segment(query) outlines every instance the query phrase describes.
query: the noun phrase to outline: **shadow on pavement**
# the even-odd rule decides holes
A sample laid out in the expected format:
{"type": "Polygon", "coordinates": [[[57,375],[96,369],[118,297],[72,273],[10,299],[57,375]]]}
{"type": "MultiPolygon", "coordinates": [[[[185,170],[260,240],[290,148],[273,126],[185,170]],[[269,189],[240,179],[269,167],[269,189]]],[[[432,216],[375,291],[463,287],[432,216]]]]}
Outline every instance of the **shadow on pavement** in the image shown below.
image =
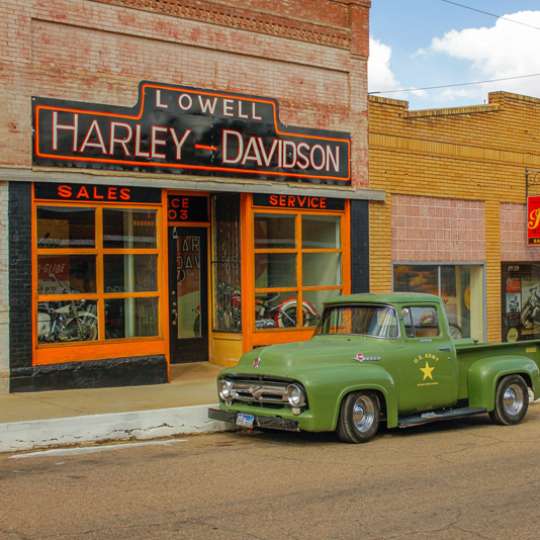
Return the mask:
{"type": "MultiPolygon", "coordinates": [[[[389,437],[395,437],[416,438],[422,435],[431,435],[436,436],[439,432],[465,431],[473,429],[481,429],[493,425],[487,415],[480,415],[472,417],[456,420],[441,421],[414,427],[402,429],[397,428],[389,429],[384,426],[379,429],[378,437],[384,436],[389,437]]],[[[289,445],[317,444],[342,444],[335,433],[331,432],[318,433],[302,432],[289,432],[266,430],[262,431],[257,430],[253,431],[240,431],[229,433],[230,438],[246,438],[255,439],[260,442],[266,442],[274,444],[279,443],[289,445]]]]}

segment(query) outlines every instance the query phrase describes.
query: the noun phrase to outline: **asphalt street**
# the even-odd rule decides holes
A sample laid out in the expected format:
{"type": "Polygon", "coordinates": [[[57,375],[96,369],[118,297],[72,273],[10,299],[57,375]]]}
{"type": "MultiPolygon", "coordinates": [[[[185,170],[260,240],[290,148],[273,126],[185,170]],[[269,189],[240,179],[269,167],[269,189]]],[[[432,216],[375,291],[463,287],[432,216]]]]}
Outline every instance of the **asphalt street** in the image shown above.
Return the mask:
{"type": "Polygon", "coordinates": [[[524,423],[514,427],[494,427],[485,416],[401,431],[387,431],[367,445],[349,445],[337,442],[331,434],[233,433],[186,437],[182,439],[118,449],[102,448],[50,455],[40,454],[23,458],[0,455],[0,536],[1,540],[56,539],[170,539],[174,538],[213,539],[395,539],[424,540],[514,538],[540,539],[540,405],[534,405],[524,423]]]}

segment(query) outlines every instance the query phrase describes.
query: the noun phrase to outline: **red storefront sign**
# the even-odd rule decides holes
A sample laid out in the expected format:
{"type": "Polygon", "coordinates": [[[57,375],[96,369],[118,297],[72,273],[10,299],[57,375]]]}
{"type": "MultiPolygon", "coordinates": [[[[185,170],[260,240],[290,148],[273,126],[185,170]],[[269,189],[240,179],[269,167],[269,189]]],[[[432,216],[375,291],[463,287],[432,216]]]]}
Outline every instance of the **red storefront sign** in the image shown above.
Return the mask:
{"type": "Polygon", "coordinates": [[[208,198],[200,196],[170,195],[168,198],[168,222],[182,222],[186,221],[193,222],[209,222],[208,202],[208,198]]]}
{"type": "Polygon", "coordinates": [[[35,199],[94,202],[118,202],[123,203],[130,202],[157,203],[161,202],[161,190],[149,188],[121,186],[99,185],[64,183],[60,184],[52,183],[35,183],[35,199]]]}
{"type": "Polygon", "coordinates": [[[332,199],[325,197],[315,196],[311,196],[266,194],[253,194],[253,202],[254,206],[262,206],[280,208],[309,209],[310,210],[343,210],[345,206],[345,199],[332,199]]]}
{"type": "Polygon", "coordinates": [[[540,196],[529,196],[527,202],[527,229],[528,245],[540,245],[540,196]]]}

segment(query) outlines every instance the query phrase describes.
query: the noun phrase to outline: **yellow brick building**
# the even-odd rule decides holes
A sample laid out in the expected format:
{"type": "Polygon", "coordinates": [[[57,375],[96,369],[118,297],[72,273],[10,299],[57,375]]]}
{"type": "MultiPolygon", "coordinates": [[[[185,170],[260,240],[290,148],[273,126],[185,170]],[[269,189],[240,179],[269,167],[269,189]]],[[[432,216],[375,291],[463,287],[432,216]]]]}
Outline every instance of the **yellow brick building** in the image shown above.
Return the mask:
{"type": "MultiPolygon", "coordinates": [[[[387,193],[385,202],[370,202],[370,287],[372,291],[415,290],[438,293],[445,299],[451,324],[459,335],[492,340],[540,338],[540,291],[540,247],[528,247],[526,225],[526,174],[532,180],[540,179],[540,99],[503,92],[489,93],[488,104],[465,107],[411,111],[406,101],[371,96],[369,100],[369,179],[371,188],[382,189],[387,193]]],[[[540,194],[540,185],[534,185],[529,192],[540,194]]]]}

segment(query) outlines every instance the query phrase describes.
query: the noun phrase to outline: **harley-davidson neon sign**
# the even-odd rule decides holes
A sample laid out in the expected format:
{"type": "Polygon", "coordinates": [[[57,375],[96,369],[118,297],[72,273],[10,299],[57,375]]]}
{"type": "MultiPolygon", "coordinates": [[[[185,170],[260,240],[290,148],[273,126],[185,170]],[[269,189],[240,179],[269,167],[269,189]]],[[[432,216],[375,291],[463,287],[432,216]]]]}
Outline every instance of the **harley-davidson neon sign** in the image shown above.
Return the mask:
{"type": "Polygon", "coordinates": [[[33,163],[38,166],[75,167],[167,173],[212,175],[345,184],[350,183],[350,135],[346,133],[285,126],[279,120],[278,100],[151,82],[140,82],[138,103],[133,109],[33,97],[33,163]]]}

